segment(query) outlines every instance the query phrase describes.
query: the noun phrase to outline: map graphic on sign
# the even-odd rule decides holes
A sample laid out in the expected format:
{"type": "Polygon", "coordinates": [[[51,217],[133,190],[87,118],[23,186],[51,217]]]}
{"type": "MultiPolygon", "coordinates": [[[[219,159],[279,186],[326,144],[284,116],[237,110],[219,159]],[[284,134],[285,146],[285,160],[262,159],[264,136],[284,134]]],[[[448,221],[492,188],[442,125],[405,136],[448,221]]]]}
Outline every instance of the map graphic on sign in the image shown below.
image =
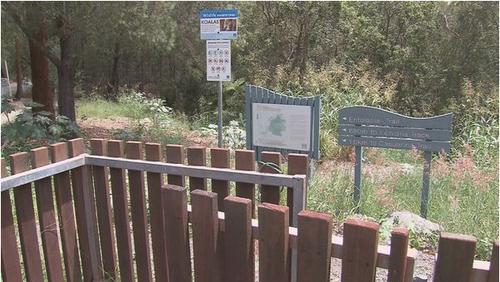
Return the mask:
{"type": "Polygon", "coordinates": [[[311,134],[310,128],[311,118],[311,108],[308,106],[301,106],[272,104],[252,103],[253,144],[255,146],[260,146],[299,150],[309,150],[311,134]]]}

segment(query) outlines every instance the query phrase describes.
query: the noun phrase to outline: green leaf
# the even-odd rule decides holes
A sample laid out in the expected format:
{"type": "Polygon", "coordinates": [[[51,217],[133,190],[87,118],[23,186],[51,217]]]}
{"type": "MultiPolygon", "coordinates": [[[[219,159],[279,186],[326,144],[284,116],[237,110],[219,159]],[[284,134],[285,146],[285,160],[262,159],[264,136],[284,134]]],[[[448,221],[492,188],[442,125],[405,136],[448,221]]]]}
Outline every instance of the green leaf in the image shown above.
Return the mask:
{"type": "Polygon", "coordinates": [[[23,104],[25,107],[29,107],[34,108],[44,107],[44,105],[36,102],[30,101],[24,101],[23,104]]]}

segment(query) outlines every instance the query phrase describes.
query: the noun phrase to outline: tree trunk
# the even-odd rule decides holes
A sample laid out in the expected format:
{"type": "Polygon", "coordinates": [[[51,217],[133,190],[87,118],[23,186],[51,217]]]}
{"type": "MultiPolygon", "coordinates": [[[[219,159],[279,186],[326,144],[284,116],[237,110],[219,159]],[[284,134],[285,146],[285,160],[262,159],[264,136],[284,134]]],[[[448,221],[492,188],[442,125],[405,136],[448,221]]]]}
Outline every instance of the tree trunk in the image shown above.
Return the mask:
{"type": "MultiPolygon", "coordinates": [[[[44,107],[38,108],[33,108],[33,112],[42,111],[47,111],[54,114],[53,97],[53,91],[50,84],[49,67],[48,61],[39,46],[46,46],[47,36],[45,25],[39,20],[38,26],[33,35],[33,39],[29,41],[30,56],[31,62],[32,88],[32,99],[33,101],[44,105],[44,107]],[[32,41],[35,40],[40,44],[38,45],[32,41]]],[[[35,13],[39,13],[40,5],[36,2],[32,2],[31,10],[35,13]]]]}
{"type": "Polygon", "coordinates": [[[108,98],[113,94],[113,96],[115,99],[118,93],[118,85],[119,81],[118,68],[120,56],[121,56],[120,51],[121,44],[119,39],[118,38],[115,42],[114,50],[113,65],[110,79],[107,90],[108,98]]]}
{"type": "Polygon", "coordinates": [[[23,85],[22,81],[21,64],[21,47],[19,38],[16,38],[16,58],[15,62],[16,68],[17,88],[17,90],[15,96],[15,100],[19,100],[22,98],[23,94],[23,85]]]}

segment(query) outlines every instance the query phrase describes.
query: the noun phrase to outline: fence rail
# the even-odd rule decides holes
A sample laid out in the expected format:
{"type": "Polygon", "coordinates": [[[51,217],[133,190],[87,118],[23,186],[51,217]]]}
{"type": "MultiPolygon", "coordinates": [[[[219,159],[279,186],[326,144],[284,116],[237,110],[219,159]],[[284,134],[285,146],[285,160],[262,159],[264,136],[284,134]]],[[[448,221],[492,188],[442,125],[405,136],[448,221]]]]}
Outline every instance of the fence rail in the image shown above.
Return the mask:
{"type": "MultiPolygon", "coordinates": [[[[388,281],[412,282],[417,251],[408,248],[408,230],[396,229],[392,234],[391,247],[378,244],[378,224],[361,221],[349,220],[344,224],[344,237],[332,236],[332,216],[303,210],[306,198],[295,191],[305,192],[307,161],[300,154],[288,157],[289,175],[256,172],[253,152],[244,150],[236,152],[235,169],[231,169],[229,149],[210,149],[210,167],[207,167],[207,149],[198,147],[187,149],[187,166],[183,146],[167,145],[165,164],[160,144],[95,139],[91,140],[92,155],[84,154],[83,139],[71,141],[33,150],[30,157],[25,152],[9,156],[12,175],[7,177],[7,167],[2,157],[1,201],[2,231],[2,281],[116,281],[191,281],[193,272],[196,281],[254,281],[257,275],[260,281],[330,281],[330,261],[331,257],[342,259],[342,281],[372,281],[377,267],[388,269],[388,281]],[[289,207],[279,206],[280,196],[276,187],[288,187],[293,191],[287,197],[289,207]],[[270,202],[256,206],[255,184],[261,184],[261,200],[270,202]],[[230,196],[230,182],[235,182],[236,196],[230,196]],[[191,265],[190,247],[194,249],[194,265],[191,265]],[[211,179],[212,192],[207,191],[210,185],[207,179],[211,179]],[[289,226],[295,220],[295,227],[289,226]]],[[[475,237],[443,233],[440,239],[434,281],[466,281],[483,282],[498,281],[498,240],[494,244],[492,262],[474,261],[475,237]]],[[[272,152],[266,160],[279,163],[272,152]]]]}

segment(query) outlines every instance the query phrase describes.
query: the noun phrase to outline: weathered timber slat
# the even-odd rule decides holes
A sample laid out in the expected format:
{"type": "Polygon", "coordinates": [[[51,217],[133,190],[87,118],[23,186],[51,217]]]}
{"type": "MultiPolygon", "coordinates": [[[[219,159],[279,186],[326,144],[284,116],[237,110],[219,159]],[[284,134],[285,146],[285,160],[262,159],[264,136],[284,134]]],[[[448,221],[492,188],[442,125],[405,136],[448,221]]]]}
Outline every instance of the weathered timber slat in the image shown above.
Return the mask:
{"type": "MultiPolygon", "coordinates": [[[[164,281],[168,282],[168,268],[166,248],[165,238],[164,236],[163,207],[161,199],[161,188],[164,183],[163,174],[151,172],[147,171],[147,179],[148,195],[150,211],[152,247],[155,278],[158,281],[164,281]]],[[[163,162],[162,148],[160,144],[156,143],[146,143],[145,147],[146,153],[146,161],[163,162]]]]}
{"type": "MultiPolygon", "coordinates": [[[[103,268],[105,276],[105,279],[116,280],[117,260],[116,255],[114,229],[111,210],[111,204],[108,168],[100,166],[93,166],[92,169],[93,173],[96,197],[96,204],[100,238],[103,263],[103,268]]],[[[92,139],[90,142],[92,155],[107,156],[107,140],[103,139],[92,139]]]]}
{"type": "MultiPolygon", "coordinates": [[[[230,153],[229,149],[225,148],[211,148],[211,167],[218,168],[230,168],[230,153]]],[[[212,179],[212,191],[218,195],[218,207],[219,211],[224,211],[224,198],[228,196],[230,192],[230,187],[228,181],[222,180],[212,179]]]]}
{"type": "Polygon", "coordinates": [[[339,136],[364,136],[377,137],[398,138],[415,139],[422,140],[445,141],[449,141],[451,138],[451,130],[438,130],[432,129],[410,128],[383,127],[379,126],[367,126],[345,125],[338,125],[338,132],[339,136]]]}
{"type": "MultiPolygon", "coordinates": [[[[66,272],[66,279],[70,282],[82,281],[82,275],[77,236],[75,217],[75,212],[73,206],[73,198],[71,188],[71,184],[69,171],[64,171],[53,176],[55,189],[56,201],[59,217],[59,223],[64,261],[66,272]]],[[[61,163],[69,158],[67,143],[59,142],[50,146],[53,165],[61,163]]],[[[75,158],[84,161],[83,156],[75,158]]]]}
{"type": "MultiPolygon", "coordinates": [[[[184,164],[184,147],[181,145],[167,145],[166,148],[166,157],[167,163],[178,164],[184,164]]],[[[186,174],[178,173],[180,174],[173,173],[169,173],[167,178],[168,184],[176,185],[184,187],[185,185],[185,180],[184,175],[186,174]]]]}
{"type": "Polygon", "coordinates": [[[352,107],[347,107],[339,110],[339,124],[363,124],[368,125],[391,126],[406,127],[442,129],[451,130],[452,117],[451,113],[439,116],[427,118],[414,118],[395,113],[382,109],[366,106],[356,106],[352,107]]]}
{"type": "MultiPolygon", "coordinates": [[[[115,221],[117,248],[120,270],[120,277],[121,281],[134,281],[134,269],[132,252],[132,248],[130,227],[127,190],[125,175],[125,171],[120,168],[110,168],[110,176],[112,192],[113,208],[115,221]]],[[[108,155],[112,157],[123,157],[124,153],[124,146],[123,141],[117,140],[110,140],[108,143],[108,155]]]]}
{"type": "MultiPolygon", "coordinates": [[[[187,150],[187,157],[188,165],[193,166],[206,166],[206,147],[188,147],[187,150]]],[[[197,189],[203,190],[207,190],[207,179],[205,178],[189,177],[189,183],[190,191],[193,191],[197,189]]]]}
{"type": "Polygon", "coordinates": [[[388,282],[404,282],[407,261],[407,257],[409,238],[409,234],[407,229],[398,227],[392,231],[391,236],[391,250],[389,259],[388,282]]]}
{"type": "MultiPolygon", "coordinates": [[[[65,281],[63,274],[63,270],[61,262],[61,254],[59,244],[58,231],[52,189],[52,183],[51,178],[45,178],[35,182],[35,188],[42,244],[44,255],[48,281],[65,281]]],[[[31,150],[32,166],[35,168],[42,167],[50,164],[48,147],[41,147],[31,150]]]]}
{"type": "Polygon", "coordinates": [[[228,196],[225,200],[225,208],[226,212],[225,221],[225,277],[225,281],[254,282],[254,243],[252,237],[252,227],[251,223],[252,213],[252,203],[250,199],[228,196]]]}
{"type": "MultiPolygon", "coordinates": [[[[18,224],[20,241],[23,258],[25,274],[28,281],[42,281],[44,280],[41,260],[36,222],[34,211],[32,189],[31,184],[26,184],[14,189],[14,195],[17,219],[18,224]]],[[[25,171],[29,170],[29,161],[28,154],[23,152],[15,154],[9,156],[11,165],[11,170],[12,174],[16,174],[25,171]]]]}
{"type": "Polygon", "coordinates": [[[331,215],[324,214],[308,211],[301,211],[298,216],[297,260],[297,282],[306,282],[310,281],[325,282],[330,281],[331,247],[333,219],[331,215]]]}
{"type": "MultiPolygon", "coordinates": [[[[146,197],[144,180],[144,172],[139,170],[128,170],[128,175],[131,201],[130,202],[133,227],[135,258],[137,270],[137,280],[142,281],[152,281],[150,248],[149,241],[149,229],[147,217],[146,197]]],[[[143,151],[142,142],[132,141],[126,142],[127,159],[143,159],[143,151]]]]}
{"type": "Polygon", "coordinates": [[[344,240],[343,245],[344,245],[341,278],[342,282],[374,282],[376,268],[378,239],[378,231],[379,227],[376,223],[351,219],[348,219],[344,224],[344,231],[343,236],[344,240]]]}
{"type": "MultiPolygon", "coordinates": [[[[235,155],[235,169],[238,170],[255,171],[255,152],[250,150],[236,150],[235,155]]],[[[240,182],[236,182],[236,196],[244,198],[250,199],[252,203],[252,217],[255,217],[255,184],[249,183],[240,182]]]]}
{"type": "Polygon", "coordinates": [[[174,185],[166,185],[162,187],[162,199],[164,206],[163,214],[165,225],[165,232],[167,252],[169,257],[168,261],[169,265],[169,280],[179,282],[191,282],[191,264],[188,227],[187,200],[187,188],[174,185]]]}
{"type": "Polygon", "coordinates": [[[259,282],[288,282],[290,275],[290,254],[288,228],[289,224],[289,208],[272,204],[264,203],[258,207],[259,229],[259,282]]]}
{"type": "Polygon", "coordinates": [[[493,246],[492,253],[490,261],[490,269],[488,277],[488,282],[498,282],[499,280],[499,241],[498,239],[494,242],[493,246]]]}
{"type": "MultiPolygon", "coordinates": [[[[307,177],[301,188],[295,187],[291,188],[287,188],[287,205],[293,213],[290,213],[290,220],[293,226],[297,226],[296,218],[292,218],[297,216],[298,212],[306,207],[307,193],[307,177]],[[299,189],[303,189],[303,191],[299,191],[299,189]],[[301,195],[301,197],[298,196],[301,195]]],[[[288,175],[300,175],[304,176],[307,175],[309,164],[309,159],[307,155],[301,154],[288,154],[288,175]]]]}
{"type": "Polygon", "coordinates": [[[472,274],[476,243],[476,238],[472,236],[462,235],[442,232],[439,240],[438,249],[438,253],[433,281],[436,282],[443,282],[447,281],[462,282],[470,281],[472,274]]]}
{"type": "MultiPolygon", "coordinates": [[[[262,152],[261,157],[263,164],[260,164],[261,168],[260,171],[266,173],[271,173],[276,174],[281,173],[275,169],[272,165],[279,167],[281,167],[281,154],[278,152],[262,152]]],[[[261,189],[261,202],[265,202],[279,205],[280,201],[280,187],[276,186],[262,185],[260,191],[261,189]]]]}
{"type": "MultiPolygon", "coordinates": [[[[1,192],[1,263],[2,277],[3,281],[21,282],[22,280],[20,258],[18,250],[18,246],[14,223],[12,205],[10,195],[10,191],[1,192]]],[[[1,173],[2,177],[7,177],[7,173],[5,159],[1,157],[1,173]]]]}

